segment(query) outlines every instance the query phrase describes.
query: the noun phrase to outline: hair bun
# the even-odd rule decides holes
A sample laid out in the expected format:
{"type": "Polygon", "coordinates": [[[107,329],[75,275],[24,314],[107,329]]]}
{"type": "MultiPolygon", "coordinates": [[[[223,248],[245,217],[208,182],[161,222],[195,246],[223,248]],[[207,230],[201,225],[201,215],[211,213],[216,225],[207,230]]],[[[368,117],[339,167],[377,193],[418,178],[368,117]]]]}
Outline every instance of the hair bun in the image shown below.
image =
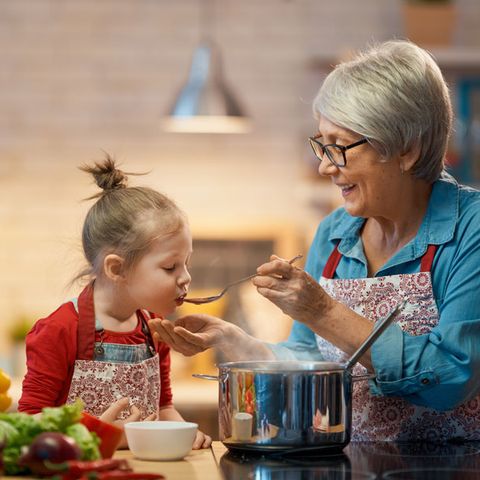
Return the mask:
{"type": "Polygon", "coordinates": [[[106,193],[113,190],[117,190],[122,188],[126,188],[128,178],[126,174],[116,167],[114,158],[107,154],[106,157],[102,162],[95,162],[93,166],[85,165],[79,168],[83,171],[92,174],[97,185],[106,193]]]}

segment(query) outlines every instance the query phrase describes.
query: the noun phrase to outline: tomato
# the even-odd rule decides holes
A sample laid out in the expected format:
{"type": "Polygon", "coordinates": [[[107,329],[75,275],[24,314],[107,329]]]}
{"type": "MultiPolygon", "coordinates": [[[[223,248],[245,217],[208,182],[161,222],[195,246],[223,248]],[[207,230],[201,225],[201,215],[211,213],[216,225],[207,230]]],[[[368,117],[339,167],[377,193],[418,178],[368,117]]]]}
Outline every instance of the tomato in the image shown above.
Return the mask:
{"type": "Polygon", "coordinates": [[[10,388],[11,384],[11,380],[9,376],[1,369],[0,370],[0,393],[5,393],[10,388]]]}
{"type": "Polygon", "coordinates": [[[124,430],[110,423],[105,422],[96,417],[84,412],[82,414],[81,423],[87,427],[90,432],[95,432],[101,441],[99,448],[102,458],[110,458],[117,448],[122,438],[123,432],[124,430]]]}
{"type": "Polygon", "coordinates": [[[12,402],[12,398],[6,393],[0,393],[0,411],[5,411],[11,406],[12,402]]]}

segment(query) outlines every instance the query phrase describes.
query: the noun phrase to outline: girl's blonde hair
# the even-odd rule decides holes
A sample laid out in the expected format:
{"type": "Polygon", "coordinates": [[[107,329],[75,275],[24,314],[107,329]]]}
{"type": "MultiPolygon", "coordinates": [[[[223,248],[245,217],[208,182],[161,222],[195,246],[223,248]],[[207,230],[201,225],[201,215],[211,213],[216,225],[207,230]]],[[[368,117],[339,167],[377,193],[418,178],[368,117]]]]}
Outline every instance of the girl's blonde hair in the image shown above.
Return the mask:
{"type": "Polygon", "coordinates": [[[107,154],[105,159],[92,165],[83,165],[79,169],[92,175],[96,183],[103,191],[88,199],[99,198],[89,210],[83,224],[82,239],[83,249],[88,265],[74,280],[86,277],[93,278],[101,274],[104,257],[112,252],[124,258],[127,269],[134,265],[148,249],[153,240],[159,236],[176,232],[187,223],[186,216],[173,201],[164,195],[148,187],[127,187],[127,175],[137,175],[131,173],[127,173],[117,168],[115,160],[107,154]]]}

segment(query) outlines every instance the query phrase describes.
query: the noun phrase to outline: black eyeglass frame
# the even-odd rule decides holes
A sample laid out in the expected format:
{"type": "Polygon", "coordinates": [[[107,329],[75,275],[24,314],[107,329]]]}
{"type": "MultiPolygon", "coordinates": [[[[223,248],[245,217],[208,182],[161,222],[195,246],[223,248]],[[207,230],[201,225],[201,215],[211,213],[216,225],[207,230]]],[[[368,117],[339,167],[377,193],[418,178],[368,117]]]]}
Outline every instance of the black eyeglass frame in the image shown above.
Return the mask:
{"type": "Polygon", "coordinates": [[[350,149],[366,143],[368,142],[368,138],[364,137],[358,141],[351,144],[345,146],[336,144],[323,144],[317,140],[323,135],[318,134],[308,138],[313,151],[318,160],[322,161],[324,159],[318,155],[314,145],[314,143],[318,145],[321,149],[323,153],[333,165],[339,168],[344,168],[347,164],[346,151],[350,149]],[[333,147],[338,149],[342,152],[343,160],[344,160],[343,164],[339,164],[335,159],[331,157],[331,154],[327,147],[333,147]]]}

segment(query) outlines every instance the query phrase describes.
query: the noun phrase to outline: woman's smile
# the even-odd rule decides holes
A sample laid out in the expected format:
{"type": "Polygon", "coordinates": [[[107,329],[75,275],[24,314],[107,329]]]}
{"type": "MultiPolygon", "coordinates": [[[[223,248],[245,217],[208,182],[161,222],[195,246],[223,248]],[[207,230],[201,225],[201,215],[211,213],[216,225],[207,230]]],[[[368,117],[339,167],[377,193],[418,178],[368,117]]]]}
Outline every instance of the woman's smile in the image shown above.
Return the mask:
{"type": "Polygon", "coordinates": [[[341,190],[342,195],[344,198],[348,196],[352,193],[356,186],[357,185],[351,184],[347,184],[349,185],[337,185],[341,190]]]}

